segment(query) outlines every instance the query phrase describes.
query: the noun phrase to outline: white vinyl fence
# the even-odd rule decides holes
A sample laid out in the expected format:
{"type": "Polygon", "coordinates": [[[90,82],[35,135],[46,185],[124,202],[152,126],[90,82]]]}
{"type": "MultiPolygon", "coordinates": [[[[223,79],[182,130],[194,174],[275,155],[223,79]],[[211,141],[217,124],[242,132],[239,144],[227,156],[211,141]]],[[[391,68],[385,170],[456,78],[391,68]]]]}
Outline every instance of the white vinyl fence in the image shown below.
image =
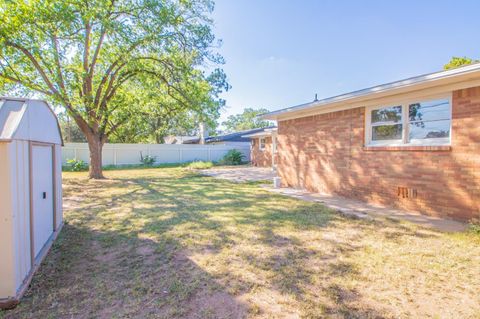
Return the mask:
{"type": "MultiPolygon", "coordinates": [[[[166,163],[181,163],[195,161],[199,160],[204,161],[218,161],[231,149],[236,149],[243,153],[247,162],[250,158],[250,147],[248,143],[244,145],[210,145],[188,144],[105,144],[102,153],[102,159],[103,165],[117,165],[140,164],[141,153],[144,156],[152,156],[156,159],[155,164],[166,163]]],[[[67,160],[72,159],[82,160],[89,163],[89,151],[87,143],[66,143],[62,148],[62,163],[65,164],[67,160]]]]}

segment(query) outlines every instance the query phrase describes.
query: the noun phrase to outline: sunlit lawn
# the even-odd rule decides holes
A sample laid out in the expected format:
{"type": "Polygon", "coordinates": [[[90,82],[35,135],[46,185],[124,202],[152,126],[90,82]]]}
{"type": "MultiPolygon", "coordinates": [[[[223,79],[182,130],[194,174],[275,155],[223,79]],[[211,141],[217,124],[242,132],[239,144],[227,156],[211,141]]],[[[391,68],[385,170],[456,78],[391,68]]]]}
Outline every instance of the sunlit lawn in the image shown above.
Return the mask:
{"type": "Polygon", "coordinates": [[[107,181],[88,181],[85,173],[64,173],[65,227],[34,280],[20,306],[12,311],[0,312],[0,316],[27,318],[231,318],[325,318],[401,317],[406,318],[480,318],[480,236],[471,233],[446,234],[392,221],[366,221],[347,218],[320,205],[268,193],[255,184],[237,184],[202,176],[182,168],[107,171],[107,181]]]}

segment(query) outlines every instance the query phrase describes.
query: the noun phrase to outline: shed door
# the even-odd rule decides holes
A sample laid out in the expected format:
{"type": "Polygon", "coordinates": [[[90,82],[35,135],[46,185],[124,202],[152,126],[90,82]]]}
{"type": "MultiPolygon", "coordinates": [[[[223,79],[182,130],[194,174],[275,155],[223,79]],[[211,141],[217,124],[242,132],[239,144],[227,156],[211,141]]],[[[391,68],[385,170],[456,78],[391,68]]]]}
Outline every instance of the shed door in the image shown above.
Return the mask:
{"type": "Polygon", "coordinates": [[[53,163],[52,146],[34,145],[32,147],[32,180],[33,222],[34,254],[36,258],[39,253],[53,233],[53,216],[54,212],[53,193],[53,163]]]}

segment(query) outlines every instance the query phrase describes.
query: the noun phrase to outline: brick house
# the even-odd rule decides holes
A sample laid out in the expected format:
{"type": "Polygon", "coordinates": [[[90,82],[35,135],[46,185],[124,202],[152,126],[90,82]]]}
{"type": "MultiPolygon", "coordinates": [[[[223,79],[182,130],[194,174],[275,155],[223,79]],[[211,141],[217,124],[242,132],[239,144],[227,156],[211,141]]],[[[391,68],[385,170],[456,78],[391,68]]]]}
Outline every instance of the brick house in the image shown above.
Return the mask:
{"type": "MultiPolygon", "coordinates": [[[[465,220],[480,216],[480,63],[449,70],[415,77],[300,105],[265,114],[262,118],[278,121],[275,164],[283,186],[307,189],[316,192],[335,194],[378,204],[416,211],[430,215],[465,220]]],[[[260,139],[255,139],[252,146],[253,162],[259,165],[266,165],[269,160],[265,153],[258,152],[255,148],[260,148],[260,139]]],[[[265,150],[273,142],[265,136],[265,150]]]]}
{"type": "Polygon", "coordinates": [[[250,149],[251,163],[253,166],[262,167],[272,167],[272,169],[276,169],[276,158],[277,154],[276,147],[276,137],[277,127],[267,127],[255,133],[251,134],[244,135],[241,137],[250,138],[251,140],[251,145],[250,149]]]}

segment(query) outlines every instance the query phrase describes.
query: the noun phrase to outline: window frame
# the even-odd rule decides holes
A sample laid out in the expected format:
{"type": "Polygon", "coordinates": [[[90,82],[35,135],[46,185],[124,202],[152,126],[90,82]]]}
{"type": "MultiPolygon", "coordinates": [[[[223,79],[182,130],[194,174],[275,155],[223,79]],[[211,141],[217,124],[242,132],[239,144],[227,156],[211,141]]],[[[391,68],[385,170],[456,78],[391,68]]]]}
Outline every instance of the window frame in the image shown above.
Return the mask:
{"type": "Polygon", "coordinates": [[[266,147],[266,138],[264,137],[259,137],[259,149],[260,151],[264,151],[266,147]],[[263,148],[262,145],[262,139],[263,141],[263,148]]]}
{"type": "Polygon", "coordinates": [[[387,146],[400,147],[423,146],[450,146],[452,139],[452,111],[453,107],[452,100],[452,93],[447,94],[435,95],[416,98],[401,99],[397,101],[385,103],[381,105],[369,106],[365,107],[365,147],[382,147],[387,146]],[[409,105],[416,103],[420,103],[435,100],[443,100],[441,99],[448,100],[450,107],[450,117],[449,138],[436,138],[416,139],[410,140],[409,137],[410,122],[409,117],[409,105]],[[402,138],[397,140],[388,140],[372,141],[372,130],[371,115],[372,111],[389,107],[393,107],[395,106],[401,106],[402,116],[401,121],[396,124],[402,124],[402,138]]]}

